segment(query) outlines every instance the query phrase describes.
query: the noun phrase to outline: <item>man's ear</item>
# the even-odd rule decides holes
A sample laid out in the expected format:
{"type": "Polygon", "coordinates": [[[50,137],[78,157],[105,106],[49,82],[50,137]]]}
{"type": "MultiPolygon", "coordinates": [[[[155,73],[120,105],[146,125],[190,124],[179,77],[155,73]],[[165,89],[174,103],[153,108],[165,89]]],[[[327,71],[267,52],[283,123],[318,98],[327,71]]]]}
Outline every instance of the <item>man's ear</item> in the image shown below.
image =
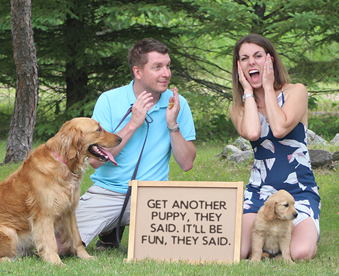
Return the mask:
{"type": "Polygon", "coordinates": [[[135,78],[140,79],[141,79],[141,71],[139,67],[137,66],[133,66],[133,68],[132,68],[135,78]]]}

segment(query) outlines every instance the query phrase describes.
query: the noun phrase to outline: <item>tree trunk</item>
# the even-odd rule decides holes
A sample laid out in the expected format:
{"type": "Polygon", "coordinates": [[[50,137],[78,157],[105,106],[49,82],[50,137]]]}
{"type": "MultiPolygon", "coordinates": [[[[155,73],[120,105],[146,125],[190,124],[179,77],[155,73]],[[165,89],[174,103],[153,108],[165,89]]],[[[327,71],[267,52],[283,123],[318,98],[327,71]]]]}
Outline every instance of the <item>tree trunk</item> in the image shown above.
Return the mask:
{"type": "Polygon", "coordinates": [[[36,51],[33,38],[33,32],[31,22],[31,0],[11,0],[11,23],[13,51],[16,68],[16,74],[17,78],[15,104],[10,126],[9,136],[7,142],[6,155],[4,163],[15,162],[22,162],[28,155],[32,147],[34,130],[36,119],[36,114],[38,99],[38,72],[36,56],[36,51]]]}
{"type": "MultiPolygon", "coordinates": [[[[84,99],[88,92],[88,73],[85,65],[81,66],[77,65],[77,57],[80,53],[84,56],[84,50],[82,45],[81,47],[81,35],[76,36],[70,34],[79,34],[79,32],[84,32],[84,24],[79,20],[71,17],[67,14],[66,26],[64,35],[65,37],[65,43],[67,46],[67,54],[68,58],[66,62],[65,68],[66,88],[66,110],[67,110],[77,103],[84,99]]],[[[75,15],[78,12],[74,11],[75,15]]],[[[82,116],[84,115],[80,114],[82,116]]]]}

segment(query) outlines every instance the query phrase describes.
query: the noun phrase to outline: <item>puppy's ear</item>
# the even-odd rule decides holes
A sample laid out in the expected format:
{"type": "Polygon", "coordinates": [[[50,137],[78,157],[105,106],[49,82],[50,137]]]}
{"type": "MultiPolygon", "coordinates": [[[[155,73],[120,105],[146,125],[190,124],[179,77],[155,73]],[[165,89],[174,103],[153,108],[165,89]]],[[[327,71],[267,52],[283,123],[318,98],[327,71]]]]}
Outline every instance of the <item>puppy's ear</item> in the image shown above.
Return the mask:
{"type": "Polygon", "coordinates": [[[273,200],[269,198],[268,198],[266,202],[265,203],[263,213],[264,215],[267,220],[273,220],[275,213],[275,203],[277,203],[273,200]]]}

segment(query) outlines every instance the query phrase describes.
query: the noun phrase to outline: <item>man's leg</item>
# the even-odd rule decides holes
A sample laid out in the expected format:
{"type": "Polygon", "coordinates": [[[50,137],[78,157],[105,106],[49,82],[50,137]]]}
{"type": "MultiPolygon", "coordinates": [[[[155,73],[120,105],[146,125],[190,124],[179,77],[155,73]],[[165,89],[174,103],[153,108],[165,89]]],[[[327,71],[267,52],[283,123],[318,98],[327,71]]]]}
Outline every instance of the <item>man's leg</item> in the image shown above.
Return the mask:
{"type": "Polygon", "coordinates": [[[119,248],[119,244],[122,238],[125,227],[126,226],[120,226],[119,231],[119,240],[118,242],[117,235],[117,228],[115,228],[110,232],[106,233],[102,233],[99,235],[99,239],[96,244],[98,250],[104,250],[108,248],[114,249],[115,248],[119,248]]]}
{"type": "MultiPolygon", "coordinates": [[[[114,192],[95,185],[88,189],[88,190],[80,199],[76,214],[79,231],[83,242],[86,246],[97,236],[102,233],[112,233],[112,231],[117,225],[123,203],[125,199],[125,195],[120,193],[114,192]]],[[[121,225],[129,225],[130,205],[130,201],[126,208],[121,224],[121,225]]]]}

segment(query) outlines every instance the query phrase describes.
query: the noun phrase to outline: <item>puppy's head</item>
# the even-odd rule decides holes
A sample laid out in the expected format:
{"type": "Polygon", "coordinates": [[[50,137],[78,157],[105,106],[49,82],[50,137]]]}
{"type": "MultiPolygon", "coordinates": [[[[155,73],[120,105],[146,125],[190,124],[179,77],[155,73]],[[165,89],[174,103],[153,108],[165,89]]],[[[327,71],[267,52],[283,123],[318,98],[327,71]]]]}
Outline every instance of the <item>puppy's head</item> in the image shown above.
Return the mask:
{"type": "Polygon", "coordinates": [[[116,165],[117,165],[112,155],[102,147],[111,148],[119,145],[122,140],[119,136],[108,132],[103,129],[98,122],[90,118],[80,117],[82,118],[75,118],[64,123],[64,124],[57,134],[45,144],[51,147],[54,151],[55,150],[64,158],[70,160],[76,157],[80,158],[91,157],[99,161],[104,162],[110,161],[116,165]]]}
{"type": "Polygon", "coordinates": [[[267,220],[271,220],[275,219],[282,220],[292,220],[296,218],[298,214],[298,213],[294,206],[295,202],[293,197],[291,194],[284,190],[279,190],[279,191],[271,195],[266,201],[264,205],[263,212],[264,215],[267,220]]]}

